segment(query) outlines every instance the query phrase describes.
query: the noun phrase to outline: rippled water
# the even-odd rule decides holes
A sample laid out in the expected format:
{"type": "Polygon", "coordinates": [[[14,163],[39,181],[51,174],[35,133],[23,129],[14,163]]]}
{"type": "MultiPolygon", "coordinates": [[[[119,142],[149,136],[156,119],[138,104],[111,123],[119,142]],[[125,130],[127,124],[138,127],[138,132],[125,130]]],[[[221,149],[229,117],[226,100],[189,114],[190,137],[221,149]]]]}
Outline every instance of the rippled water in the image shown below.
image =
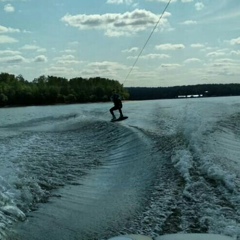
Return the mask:
{"type": "Polygon", "coordinates": [[[130,119],[116,123],[109,122],[110,116],[109,112],[110,104],[91,104],[0,109],[0,220],[0,235],[2,239],[104,239],[121,234],[138,233],[154,237],[165,233],[186,232],[201,232],[218,233],[240,238],[239,154],[240,150],[240,106],[238,97],[227,98],[191,99],[131,102],[124,102],[124,112],[130,119]]]}

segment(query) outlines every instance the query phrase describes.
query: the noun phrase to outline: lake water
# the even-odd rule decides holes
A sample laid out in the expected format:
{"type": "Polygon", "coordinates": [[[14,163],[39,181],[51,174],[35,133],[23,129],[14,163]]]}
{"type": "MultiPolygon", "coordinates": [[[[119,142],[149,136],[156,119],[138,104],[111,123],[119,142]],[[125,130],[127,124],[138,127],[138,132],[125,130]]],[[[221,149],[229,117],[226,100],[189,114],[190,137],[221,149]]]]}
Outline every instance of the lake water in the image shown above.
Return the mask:
{"type": "Polygon", "coordinates": [[[110,123],[109,103],[32,107],[6,108],[0,110],[0,239],[105,239],[122,234],[138,233],[153,237],[168,233],[185,232],[217,233],[240,239],[240,187],[240,97],[227,97],[225,98],[213,98],[143,101],[130,101],[124,103],[123,113],[129,117],[126,121],[110,123]]]}

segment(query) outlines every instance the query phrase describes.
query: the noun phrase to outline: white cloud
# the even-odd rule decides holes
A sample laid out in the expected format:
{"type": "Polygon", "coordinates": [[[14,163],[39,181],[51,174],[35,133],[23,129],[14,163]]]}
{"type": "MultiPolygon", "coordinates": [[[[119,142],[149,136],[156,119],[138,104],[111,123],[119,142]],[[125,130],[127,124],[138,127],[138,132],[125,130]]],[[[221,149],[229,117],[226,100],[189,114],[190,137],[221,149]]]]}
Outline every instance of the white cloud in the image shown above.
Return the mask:
{"type": "MultiPolygon", "coordinates": [[[[107,36],[114,37],[124,36],[128,36],[138,32],[143,31],[149,27],[153,27],[159,19],[159,16],[147,10],[136,9],[131,12],[126,12],[122,14],[118,13],[109,13],[101,15],[97,14],[89,15],[84,14],[74,15],[66,14],[61,20],[68,25],[74,27],[78,28],[80,30],[93,29],[103,30],[107,36]]],[[[167,18],[172,14],[165,12],[161,21],[158,27],[163,29],[169,26],[167,18]]]]}
{"type": "Polygon", "coordinates": [[[26,50],[37,50],[39,47],[37,45],[33,45],[28,44],[24,45],[21,49],[26,50]]]}
{"type": "Polygon", "coordinates": [[[180,50],[185,48],[186,47],[182,44],[161,44],[154,47],[158,50],[180,50]]]}
{"type": "MultiPolygon", "coordinates": [[[[166,54],[146,54],[148,55],[143,55],[139,57],[142,59],[148,59],[146,60],[153,59],[165,59],[170,58],[170,56],[166,54]]],[[[135,59],[138,57],[136,56],[132,56],[128,57],[128,59],[135,59]]]]}
{"type": "Polygon", "coordinates": [[[70,45],[68,46],[75,47],[79,45],[79,42],[77,41],[73,41],[68,43],[70,45]]]}
{"type": "Polygon", "coordinates": [[[22,54],[18,51],[10,50],[3,50],[1,51],[0,49],[0,56],[6,56],[19,55],[22,54]]]}
{"type": "Polygon", "coordinates": [[[26,30],[22,30],[23,33],[31,33],[31,31],[26,30]]]}
{"type": "Polygon", "coordinates": [[[5,33],[18,33],[21,31],[18,29],[10,28],[0,25],[0,34],[5,33]]]}
{"type": "Polygon", "coordinates": [[[193,48],[201,48],[205,47],[205,45],[200,43],[197,43],[189,45],[193,48]]]}
{"type": "Polygon", "coordinates": [[[122,52],[125,53],[131,53],[136,52],[140,49],[138,47],[134,47],[132,48],[123,50],[122,52]]]}
{"type": "Polygon", "coordinates": [[[8,13],[11,13],[15,11],[15,8],[10,4],[6,4],[4,7],[4,11],[8,13]]]}
{"type": "Polygon", "coordinates": [[[129,5],[133,3],[133,0],[107,0],[107,2],[105,3],[110,4],[119,4],[117,5],[121,4],[125,4],[129,5]]]}
{"type": "Polygon", "coordinates": [[[59,60],[58,59],[57,64],[64,65],[70,65],[83,63],[81,61],[73,60],[59,60]]]}
{"type": "Polygon", "coordinates": [[[29,44],[27,44],[22,47],[20,48],[23,50],[30,51],[45,52],[46,52],[46,49],[44,48],[38,47],[40,46],[29,44]]]}
{"type": "Polygon", "coordinates": [[[230,40],[230,44],[233,45],[240,45],[240,37],[233,39],[230,40]]]}
{"type": "Polygon", "coordinates": [[[41,48],[39,47],[36,51],[40,53],[41,52],[45,52],[48,51],[44,48],[41,48]]]}
{"type": "Polygon", "coordinates": [[[124,72],[126,75],[126,70],[130,69],[129,68],[129,65],[128,67],[124,65],[117,62],[101,61],[103,62],[94,62],[90,63],[84,67],[80,74],[85,77],[91,77],[100,76],[108,78],[115,78],[113,79],[119,78],[120,74],[121,76],[120,72],[124,72]]]}
{"type": "Polygon", "coordinates": [[[74,56],[69,54],[70,55],[64,55],[60,57],[57,57],[53,60],[72,60],[76,58],[74,56]]]}
{"type": "Polygon", "coordinates": [[[4,57],[0,58],[0,62],[2,63],[15,64],[19,63],[26,62],[26,59],[20,55],[14,55],[16,56],[12,56],[4,57]]]}
{"type": "Polygon", "coordinates": [[[195,5],[195,9],[198,11],[200,11],[206,6],[201,2],[197,2],[195,5]]]}
{"type": "Polygon", "coordinates": [[[75,70],[73,68],[61,66],[52,66],[44,70],[46,71],[46,75],[52,75],[61,77],[65,77],[64,76],[68,78],[68,77],[72,75],[70,74],[75,74],[75,70]]]}
{"type": "Polygon", "coordinates": [[[187,59],[183,62],[188,64],[189,63],[197,63],[201,62],[201,60],[197,58],[188,58],[190,59],[187,59]]]}
{"type": "Polygon", "coordinates": [[[193,2],[195,0],[181,0],[182,3],[186,3],[193,2]]]}
{"type": "Polygon", "coordinates": [[[116,62],[102,61],[104,62],[95,62],[88,64],[88,68],[89,67],[103,71],[110,71],[110,72],[114,70],[119,70],[126,69],[125,65],[120,64],[116,62]]]}
{"type": "Polygon", "coordinates": [[[79,64],[82,62],[77,60],[76,60],[74,56],[70,54],[68,55],[62,55],[64,56],[54,58],[54,59],[56,62],[56,64],[62,65],[66,65],[79,64]]]}
{"type": "Polygon", "coordinates": [[[18,42],[18,40],[14,38],[4,35],[0,35],[0,44],[10,43],[14,43],[18,42]]]}
{"type": "Polygon", "coordinates": [[[44,55],[38,55],[40,56],[36,56],[33,61],[36,62],[47,62],[47,57],[44,55]]]}
{"type": "Polygon", "coordinates": [[[60,52],[71,54],[69,53],[75,53],[77,51],[73,49],[66,49],[60,52]]]}
{"type": "Polygon", "coordinates": [[[196,25],[197,23],[197,21],[189,20],[187,20],[181,23],[183,25],[196,25]]]}
{"type": "Polygon", "coordinates": [[[231,53],[230,54],[234,56],[235,55],[239,56],[240,54],[240,50],[236,50],[238,51],[231,51],[231,53]]]}
{"type": "Polygon", "coordinates": [[[126,74],[126,71],[129,70],[129,66],[116,62],[104,61],[100,62],[96,62],[90,63],[85,67],[83,72],[82,73],[88,76],[102,76],[108,78],[112,78],[117,79],[119,78],[121,74],[119,73],[123,73],[126,74]]]}
{"type": "Polygon", "coordinates": [[[220,59],[215,59],[214,62],[216,63],[220,63],[229,64],[227,63],[232,64],[236,63],[235,62],[233,59],[228,58],[218,58],[220,59]]]}
{"type": "Polygon", "coordinates": [[[224,56],[227,54],[221,51],[214,51],[216,52],[211,52],[207,54],[207,57],[217,57],[224,56]]]}
{"type": "Polygon", "coordinates": [[[172,63],[173,64],[161,64],[162,69],[163,68],[167,68],[165,69],[172,68],[170,69],[174,68],[178,68],[182,66],[180,64],[176,64],[172,63]]]}
{"type": "Polygon", "coordinates": [[[239,62],[232,59],[226,58],[222,58],[218,59],[213,59],[213,61],[205,67],[207,67],[207,72],[210,74],[214,75],[231,76],[239,76],[239,62]]]}

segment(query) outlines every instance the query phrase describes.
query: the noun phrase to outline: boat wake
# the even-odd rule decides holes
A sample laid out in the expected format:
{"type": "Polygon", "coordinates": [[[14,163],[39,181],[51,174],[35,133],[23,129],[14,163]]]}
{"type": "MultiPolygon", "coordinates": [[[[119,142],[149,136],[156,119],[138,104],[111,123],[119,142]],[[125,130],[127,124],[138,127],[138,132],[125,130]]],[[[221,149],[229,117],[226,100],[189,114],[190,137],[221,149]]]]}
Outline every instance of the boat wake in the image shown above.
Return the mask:
{"type": "MultiPolygon", "coordinates": [[[[146,118],[142,117],[133,122],[131,117],[126,121],[119,123],[112,123],[100,117],[90,118],[87,113],[79,115],[73,114],[62,115],[49,118],[37,118],[35,123],[34,120],[8,124],[1,127],[6,131],[11,129],[15,133],[0,138],[2,165],[0,187],[0,232],[2,239],[64,239],[105,239],[124,234],[139,234],[154,237],[170,233],[211,233],[231,236],[238,240],[240,235],[240,199],[238,158],[240,150],[239,125],[239,114],[233,111],[225,115],[219,111],[213,118],[211,110],[206,117],[205,107],[200,104],[195,112],[195,105],[183,104],[176,108],[169,106],[162,108],[160,104],[150,104],[151,108],[146,118]],[[202,117],[201,112],[205,113],[205,118],[202,117]],[[51,229],[58,229],[57,233],[51,229]]],[[[210,108],[217,109],[213,103],[210,108]]],[[[136,111],[136,105],[132,105],[136,111]]]]}

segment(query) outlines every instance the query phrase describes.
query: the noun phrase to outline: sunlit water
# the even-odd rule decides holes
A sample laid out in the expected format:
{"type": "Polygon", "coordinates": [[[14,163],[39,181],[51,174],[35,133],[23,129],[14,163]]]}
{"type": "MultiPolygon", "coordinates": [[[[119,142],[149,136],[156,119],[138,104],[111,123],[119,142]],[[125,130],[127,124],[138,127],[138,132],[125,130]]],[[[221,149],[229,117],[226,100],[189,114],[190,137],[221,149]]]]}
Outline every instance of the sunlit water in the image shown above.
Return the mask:
{"type": "Polygon", "coordinates": [[[129,118],[123,122],[111,123],[109,109],[112,104],[91,104],[0,109],[0,239],[106,239],[113,236],[132,233],[148,235],[153,237],[167,233],[186,232],[218,233],[240,239],[240,191],[239,187],[240,159],[240,97],[229,97],[227,98],[213,98],[124,102],[124,112],[129,118]]]}

